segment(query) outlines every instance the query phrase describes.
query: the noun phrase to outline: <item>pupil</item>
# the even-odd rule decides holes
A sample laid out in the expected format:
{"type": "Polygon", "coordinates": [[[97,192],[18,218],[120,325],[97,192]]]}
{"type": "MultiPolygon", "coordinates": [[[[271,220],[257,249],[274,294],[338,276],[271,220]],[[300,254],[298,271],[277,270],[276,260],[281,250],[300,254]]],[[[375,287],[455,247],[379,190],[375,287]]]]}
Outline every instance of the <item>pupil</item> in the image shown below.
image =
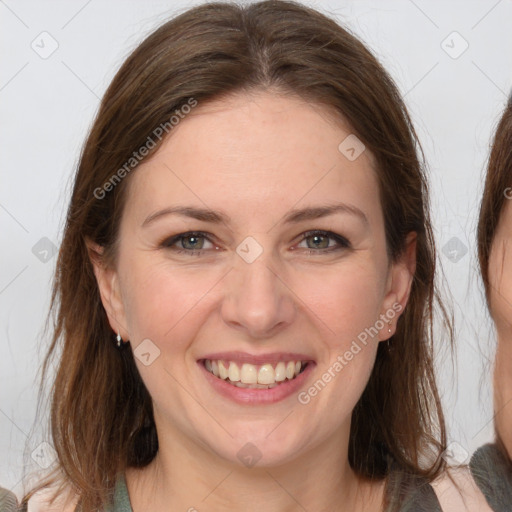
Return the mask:
{"type": "MultiPolygon", "coordinates": [[[[311,238],[313,238],[314,243],[317,248],[320,246],[316,244],[318,243],[316,242],[320,241],[320,245],[322,245],[321,243],[322,239],[324,239],[324,243],[326,238],[322,235],[315,235],[311,238]]],[[[326,248],[325,244],[325,242],[321,248],[326,248]]]]}
{"type": "Polygon", "coordinates": [[[190,236],[185,239],[187,244],[190,240],[194,241],[189,245],[192,245],[192,248],[196,248],[195,247],[199,239],[199,237],[195,236],[190,236]]]}

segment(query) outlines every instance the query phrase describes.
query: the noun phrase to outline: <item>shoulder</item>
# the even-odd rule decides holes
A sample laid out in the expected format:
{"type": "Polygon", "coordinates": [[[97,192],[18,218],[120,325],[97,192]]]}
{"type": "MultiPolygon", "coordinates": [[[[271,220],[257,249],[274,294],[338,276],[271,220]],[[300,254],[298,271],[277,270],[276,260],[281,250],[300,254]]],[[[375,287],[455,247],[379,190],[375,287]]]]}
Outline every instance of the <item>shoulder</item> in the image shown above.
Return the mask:
{"type": "MultiPolygon", "coordinates": [[[[37,490],[29,497],[26,509],[25,507],[18,512],[81,512],[81,507],[79,506],[80,496],[73,489],[72,485],[61,480],[44,486],[35,484],[32,488],[37,490]]],[[[118,476],[114,490],[113,499],[113,503],[105,504],[105,512],[111,512],[113,505],[113,510],[118,510],[119,506],[123,507],[119,510],[131,510],[124,476],[121,472],[118,476]]],[[[0,512],[12,512],[8,510],[5,511],[0,508],[0,512]]]]}
{"type": "Polygon", "coordinates": [[[388,504],[386,510],[405,512],[442,512],[435,492],[430,484],[428,479],[415,473],[399,468],[395,468],[388,476],[386,503],[388,504]]]}
{"type": "Polygon", "coordinates": [[[0,487],[0,512],[11,512],[16,511],[18,506],[17,497],[14,493],[7,489],[0,487]]]}
{"type": "Polygon", "coordinates": [[[470,459],[470,468],[473,476],[478,477],[484,476],[500,478],[499,477],[510,479],[512,464],[496,444],[486,444],[477,449],[470,459]]]}
{"type": "Polygon", "coordinates": [[[75,512],[78,500],[78,496],[71,491],[69,487],[60,493],[56,487],[46,487],[35,492],[28,501],[26,512],[75,512]]]}
{"type": "Polygon", "coordinates": [[[494,510],[503,510],[512,508],[512,463],[496,444],[486,444],[476,450],[470,461],[470,469],[473,477],[477,485],[485,497],[487,501],[494,510]]]}
{"type": "Polygon", "coordinates": [[[465,466],[454,468],[450,468],[445,471],[436,479],[431,484],[439,500],[443,512],[492,512],[484,497],[472,477],[469,467],[465,466]]]}

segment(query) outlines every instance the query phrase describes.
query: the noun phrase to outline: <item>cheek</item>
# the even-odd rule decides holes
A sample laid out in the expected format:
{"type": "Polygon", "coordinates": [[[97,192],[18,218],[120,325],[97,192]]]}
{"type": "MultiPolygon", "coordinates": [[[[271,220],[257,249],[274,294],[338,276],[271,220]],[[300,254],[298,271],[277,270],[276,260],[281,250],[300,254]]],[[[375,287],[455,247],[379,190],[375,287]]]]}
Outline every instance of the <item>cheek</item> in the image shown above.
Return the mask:
{"type": "Polygon", "coordinates": [[[176,336],[176,331],[186,326],[192,327],[196,324],[190,321],[190,317],[197,314],[197,310],[201,310],[201,302],[214,286],[219,277],[211,272],[198,269],[194,271],[171,268],[166,263],[152,263],[147,265],[141,264],[131,266],[125,281],[125,306],[130,333],[137,339],[150,338],[159,343],[170,337],[178,343],[180,338],[176,336]]]}
{"type": "Polygon", "coordinates": [[[383,278],[376,267],[367,262],[359,264],[352,264],[348,264],[319,269],[315,271],[295,276],[292,288],[303,301],[307,307],[321,319],[333,335],[337,335],[341,343],[349,336],[356,336],[361,330],[371,326],[375,323],[379,316],[382,299],[382,286],[383,278]]]}
{"type": "Polygon", "coordinates": [[[385,271],[381,266],[372,262],[372,255],[368,253],[357,262],[351,262],[337,268],[324,268],[321,272],[309,274],[296,282],[294,288],[310,310],[309,316],[313,319],[317,318],[316,324],[323,333],[319,340],[324,344],[323,357],[318,367],[321,382],[317,389],[305,390],[309,398],[311,392],[318,404],[322,404],[332,412],[332,422],[348,415],[359,399],[367,383],[373,369],[379,340],[379,333],[382,329],[386,330],[386,323],[380,319],[380,315],[386,312],[381,309],[384,291],[385,271]],[[322,393],[323,385],[329,392],[322,393]]]}
{"type": "Polygon", "coordinates": [[[373,368],[378,346],[379,332],[385,325],[378,317],[381,313],[382,285],[383,279],[378,269],[370,264],[348,265],[344,267],[325,269],[320,272],[308,274],[294,282],[293,289],[305,304],[305,314],[316,326],[319,358],[317,370],[319,378],[311,388],[303,390],[300,403],[312,403],[312,406],[328,410],[332,413],[326,422],[333,425],[350,414],[365,388],[373,368]]]}
{"type": "Polygon", "coordinates": [[[510,244],[497,240],[493,247],[489,261],[490,306],[492,316],[496,323],[498,330],[504,330],[510,334],[512,331],[512,254],[510,244]]]}
{"type": "MultiPolygon", "coordinates": [[[[164,410],[171,401],[179,409],[186,410],[187,397],[180,392],[181,386],[176,384],[176,378],[183,382],[182,377],[194,372],[195,359],[189,356],[190,348],[195,346],[193,342],[199,338],[200,330],[204,328],[215,297],[215,284],[222,275],[214,275],[210,272],[198,270],[194,271],[172,268],[167,263],[153,262],[146,264],[131,264],[129,273],[125,274],[125,290],[127,298],[125,304],[130,340],[139,372],[155,404],[164,410]],[[150,358],[148,366],[138,354],[150,352],[150,358]],[[153,344],[147,343],[148,338],[153,344]]],[[[183,420],[174,418],[178,422],[183,420]]]]}

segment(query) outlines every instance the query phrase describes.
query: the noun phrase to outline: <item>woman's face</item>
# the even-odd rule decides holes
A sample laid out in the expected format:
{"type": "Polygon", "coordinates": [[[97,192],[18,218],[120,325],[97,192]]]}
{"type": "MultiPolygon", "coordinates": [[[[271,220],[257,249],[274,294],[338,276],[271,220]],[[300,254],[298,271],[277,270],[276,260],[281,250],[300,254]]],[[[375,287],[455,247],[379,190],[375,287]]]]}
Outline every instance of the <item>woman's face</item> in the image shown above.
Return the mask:
{"type": "Polygon", "coordinates": [[[495,413],[496,428],[506,447],[510,458],[512,459],[512,207],[511,202],[507,201],[502,212],[491,250],[489,260],[490,310],[497,329],[498,341],[494,377],[495,413]]]}
{"type": "Polygon", "coordinates": [[[260,466],[283,463],[320,446],[347,445],[351,414],[370,377],[379,341],[389,338],[408,296],[414,265],[414,239],[401,262],[391,265],[386,253],[384,223],[372,155],[363,150],[347,126],[335,124],[324,109],[291,96],[280,96],[262,92],[251,96],[241,95],[199,106],[177,126],[152,159],[141,164],[131,177],[121,227],[117,268],[97,272],[106,309],[113,329],[131,342],[139,372],[153,400],[155,419],[161,443],[171,439],[240,465],[259,459],[260,466]],[[218,370],[221,359],[230,379],[246,381],[241,387],[222,380],[206,369],[218,370]],[[308,363],[304,372],[290,380],[303,363],[308,363]],[[170,213],[179,206],[186,213],[170,213]],[[326,215],[326,206],[338,208],[326,215]],[[177,237],[192,230],[196,235],[177,237]]]}

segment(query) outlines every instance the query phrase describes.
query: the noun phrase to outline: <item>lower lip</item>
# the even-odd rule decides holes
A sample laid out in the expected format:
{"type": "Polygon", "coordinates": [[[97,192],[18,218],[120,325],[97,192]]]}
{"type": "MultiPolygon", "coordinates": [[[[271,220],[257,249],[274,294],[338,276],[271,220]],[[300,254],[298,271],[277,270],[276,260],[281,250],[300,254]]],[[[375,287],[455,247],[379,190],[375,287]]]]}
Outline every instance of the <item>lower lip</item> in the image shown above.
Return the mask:
{"type": "Polygon", "coordinates": [[[233,385],[215,376],[205,368],[203,361],[197,361],[207,380],[218,393],[240,404],[270,404],[278,402],[296,394],[306,381],[315,365],[313,362],[309,362],[303,372],[298,375],[292,380],[284,382],[270,389],[261,389],[241,388],[233,385]]]}

